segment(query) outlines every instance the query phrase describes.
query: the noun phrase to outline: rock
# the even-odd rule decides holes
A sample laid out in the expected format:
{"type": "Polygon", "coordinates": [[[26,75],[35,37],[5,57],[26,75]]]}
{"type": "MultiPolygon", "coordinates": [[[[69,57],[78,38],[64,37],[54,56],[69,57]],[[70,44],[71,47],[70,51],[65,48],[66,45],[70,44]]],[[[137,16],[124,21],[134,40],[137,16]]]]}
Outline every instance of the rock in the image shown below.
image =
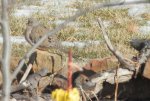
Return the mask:
{"type": "MultiPolygon", "coordinates": [[[[150,79],[150,58],[149,58],[146,63],[143,71],[143,76],[149,79],[150,79]]],[[[141,67],[141,69],[142,69],[142,68],[141,67]]]]}
{"type": "Polygon", "coordinates": [[[118,61],[115,57],[111,56],[113,57],[107,57],[100,59],[91,59],[84,67],[85,69],[92,70],[95,72],[101,72],[110,68],[115,67],[117,66],[118,62],[118,61]]]}
{"type": "Polygon", "coordinates": [[[33,67],[35,71],[39,71],[42,67],[44,67],[48,68],[49,72],[54,72],[59,70],[62,66],[62,56],[57,54],[46,52],[48,51],[43,51],[37,50],[37,57],[36,61],[37,61],[37,65],[36,63],[33,65],[33,67]]]}

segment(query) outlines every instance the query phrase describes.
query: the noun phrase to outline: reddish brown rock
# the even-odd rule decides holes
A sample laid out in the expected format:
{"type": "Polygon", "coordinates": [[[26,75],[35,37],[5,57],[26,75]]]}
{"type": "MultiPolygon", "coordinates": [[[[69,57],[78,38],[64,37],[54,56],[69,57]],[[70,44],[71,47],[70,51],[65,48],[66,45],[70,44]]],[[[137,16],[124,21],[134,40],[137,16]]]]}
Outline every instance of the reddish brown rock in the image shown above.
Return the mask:
{"type": "Polygon", "coordinates": [[[110,68],[116,67],[118,63],[117,59],[116,58],[112,56],[113,57],[108,57],[100,59],[92,59],[89,61],[90,62],[86,64],[84,68],[89,70],[93,70],[95,72],[100,72],[104,70],[106,70],[110,68]]]}

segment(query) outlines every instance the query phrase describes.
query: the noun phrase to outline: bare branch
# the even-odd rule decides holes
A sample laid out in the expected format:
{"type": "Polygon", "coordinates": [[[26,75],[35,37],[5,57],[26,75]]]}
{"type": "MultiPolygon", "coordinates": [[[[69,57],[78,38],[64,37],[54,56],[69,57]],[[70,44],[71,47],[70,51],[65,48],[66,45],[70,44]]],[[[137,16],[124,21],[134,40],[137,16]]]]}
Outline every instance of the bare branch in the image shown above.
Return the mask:
{"type": "Polygon", "coordinates": [[[25,81],[20,84],[16,86],[12,86],[11,89],[11,93],[17,92],[18,91],[29,87],[30,86],[30,82],[26,81],[25,81]]]}
{"type": "Polygon", "coordinates": [[[125,67],[131,70],[135,70],[131,64],[130,64],[126,61],[124,60],[126,60],[119,51],[116,50],[112,45],[108,37],[107,32],[106,32],[102,21],[100,20],[102,19],[98,19],[98,23],[100,28],[101,28],[103,35],[104,38],[107,45],[107,46],[111,52],[115,55],[119,62],[125,67]]]}
{"type": "Polygon", "coordinates": [[[61,30],[66,27],[67,24],[75,20],[80,16],[84,15],[89,12],[102,8],[107,7],[119,6],[135,4],[148,3],[150,2],[150,0],[141,0],[139,1],[135,1],[125,2],[121,2],[117,3],[119,2],[115,3],[117,2],[109,3],[103,3],[93,6],[89,8],[87,8],[83,10],[79,11],[73,16],[68,19],[63,23],[58,26],[54,29],[50,31],[51,32],[45,34],[32,48],[28,51],[19,64],[12,76],[12,79],[14,79],[22,67],[25,61],[25,59],[27,59],[40,44],[49,36],[53,34],[55,34],[61,30]]]}
{"type": "Polygon", "coordinates": [[[2,61],[2,68],[3,84],[3,101],[9,101],[10,91],[10,70],[9,72],[10,68],[9,68],[10,66],[10,60],[11,48],[10,41],[10,37],[9,33],[10,35],[8,19],[8,14],[7,10],[8,4],[7,0],[1,0],[2,8],[1,23],[2,30],[3,40],[3,46],[2,61]]]}

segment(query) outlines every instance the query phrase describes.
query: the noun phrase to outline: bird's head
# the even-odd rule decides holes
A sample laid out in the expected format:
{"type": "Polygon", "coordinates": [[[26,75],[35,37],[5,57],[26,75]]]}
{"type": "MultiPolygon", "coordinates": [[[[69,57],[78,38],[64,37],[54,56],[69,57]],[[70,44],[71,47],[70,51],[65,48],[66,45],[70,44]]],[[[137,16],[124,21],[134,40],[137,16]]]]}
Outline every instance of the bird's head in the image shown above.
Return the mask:
{"type": "Polygon", "coordinates": [[[140,51],[145,47],[145,44],[146,40],[144,39],[132,39],[130,42],[131,48],[132,46],[135,50],[140,51]]]}
{"type": "Polygon", "coordinates": [[[37,20],[34,18],[28,18],[27,26],[28,24],[28,26],[32,26],[36,24],[37,20]]]}

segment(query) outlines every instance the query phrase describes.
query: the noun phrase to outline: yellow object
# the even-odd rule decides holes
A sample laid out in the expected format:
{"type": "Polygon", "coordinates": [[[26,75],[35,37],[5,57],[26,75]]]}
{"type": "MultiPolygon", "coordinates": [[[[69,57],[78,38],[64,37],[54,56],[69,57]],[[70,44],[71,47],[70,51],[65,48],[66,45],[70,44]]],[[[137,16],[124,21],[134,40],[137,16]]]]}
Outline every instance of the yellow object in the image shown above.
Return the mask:
{"type": "Polygon", "coordinates": [[[54,99],[54,101],[79,101],[80,100],[80,96],[79,92],[77,88],[74,88],[72,89],[68,91],[67,91],[60,89],[56,89],[56,90],[52,92],[52,99],[54,99]]]}

